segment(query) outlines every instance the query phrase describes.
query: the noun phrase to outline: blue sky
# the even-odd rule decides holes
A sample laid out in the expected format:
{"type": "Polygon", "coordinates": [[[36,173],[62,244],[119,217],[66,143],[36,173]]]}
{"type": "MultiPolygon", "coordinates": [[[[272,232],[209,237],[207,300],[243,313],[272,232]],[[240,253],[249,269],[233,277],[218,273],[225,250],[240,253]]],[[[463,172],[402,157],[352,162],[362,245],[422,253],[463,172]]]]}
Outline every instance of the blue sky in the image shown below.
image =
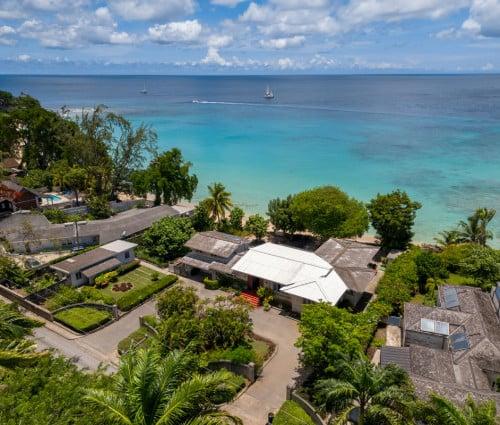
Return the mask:
{"type": "Polygon", "coordinates": [[[500,72],[500,0],[170,0],[0,0],[0,73],[160,73],[193,74],[340,73],[430,72],[500,72]]]}

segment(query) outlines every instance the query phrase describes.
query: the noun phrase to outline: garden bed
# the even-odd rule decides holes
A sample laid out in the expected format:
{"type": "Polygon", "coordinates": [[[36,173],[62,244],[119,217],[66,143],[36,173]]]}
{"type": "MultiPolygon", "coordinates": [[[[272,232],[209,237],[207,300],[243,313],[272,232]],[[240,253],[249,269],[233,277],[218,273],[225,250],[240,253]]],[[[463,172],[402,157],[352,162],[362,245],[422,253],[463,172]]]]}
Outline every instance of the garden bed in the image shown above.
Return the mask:
{"type": "Polygon", "coordinates": [[[151,332],[147,327],[141,326],[141,327],[119,342],[118,347],[118,352],[120,355],[125,354],[131,350],[134,350],[140,348],[146,348],[149,344],[150,340],[151,332]]]}
{"type": "Polygon", "coordinates": [[[76,331],[84,333],[96,329],[111,320],[113,316],[109,312],[89,307],[76,307],[58,312],[54,316],[56,320],[76,331]]]}

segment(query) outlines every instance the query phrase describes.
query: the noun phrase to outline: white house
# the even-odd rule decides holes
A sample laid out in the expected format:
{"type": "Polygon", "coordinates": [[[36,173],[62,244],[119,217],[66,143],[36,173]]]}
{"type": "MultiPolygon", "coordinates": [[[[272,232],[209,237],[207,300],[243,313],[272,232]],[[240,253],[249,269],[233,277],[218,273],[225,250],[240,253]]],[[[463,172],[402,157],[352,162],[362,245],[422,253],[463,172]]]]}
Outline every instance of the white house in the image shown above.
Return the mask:
{"type": "Polygon", "coordinates": [[[330,263],[323,259],[315,253],[272,243],[267,243],[250,249],[231,267],[234,275],[247,280],[249,290],[255,290],[259,286],[264,285],[274,290],[278,299],[286,302],[291,305],[293,311],[301,312],[303,304],[324,301],[335,305],[348,293],[349,289],[330,263]]]}
{"type": "Polygon", "coordinates": [[[96,276],[102,273],[114,270],[123,264],[129,263],[135,259],[134,249],[137,244],[121,240],[116,240],[82,254],[67,259],[51,266],[62,278],[66,278],[73,286],[80,286],[87,283],[92,284],[96,276]]]}

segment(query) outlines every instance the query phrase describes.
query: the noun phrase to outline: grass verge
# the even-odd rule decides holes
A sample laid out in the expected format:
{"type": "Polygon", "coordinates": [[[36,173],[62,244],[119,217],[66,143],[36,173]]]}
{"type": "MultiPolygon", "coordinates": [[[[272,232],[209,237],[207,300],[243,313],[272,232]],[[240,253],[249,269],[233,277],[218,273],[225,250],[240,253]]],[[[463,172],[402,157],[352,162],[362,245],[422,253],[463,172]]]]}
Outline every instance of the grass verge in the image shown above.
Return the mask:
{"type": "Polygon", "coordinates": [[[309,416],[296,402],[292,401],[285,401],[276,415],[273,422],[273,425],[315,425],[313,421],[309,416]]]}
{"type": "Polygon", "coordinates": [[[111,320],[112,316],[109,312],[87,307],[75,307],[70,309],[59,312],[54,315],[55,319],[74,330],[80,332],[88,332],[111,320]]]}

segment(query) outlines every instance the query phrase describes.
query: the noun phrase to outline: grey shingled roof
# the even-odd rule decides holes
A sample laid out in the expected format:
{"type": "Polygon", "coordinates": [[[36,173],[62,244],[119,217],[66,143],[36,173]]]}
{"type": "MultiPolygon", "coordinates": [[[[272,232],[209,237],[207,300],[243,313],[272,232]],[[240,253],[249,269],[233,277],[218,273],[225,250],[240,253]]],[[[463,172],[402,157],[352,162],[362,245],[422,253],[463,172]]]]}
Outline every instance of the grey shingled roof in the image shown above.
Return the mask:
{"type": "MultiPolygon", "coordinates": [[[[450,323],[450,334],[461,332],[466,334],[470,344],[470,348],[456,351],[435,349],[414,344],[409,347],[410,353],[411,375],[419,393],[425,396],[427,391],[435,391],[458,402],[464,402],[467,393],[471,393],[477,400],[494,399],[500,408],[500,394],[490,391],[490,384],[485,371],[500,373],[500,321],[496,315],[489,294],[484,292],[479,288],[463,286],[452,286],[456,289],[460,304],[458,308],[449,309],[438,307],[431,307],[407,303],[404,307],[403,329],[419,331],[421,317],[450,323]]],[[[450,286],[441,286],[439,290],[438,300],[443,304],[445,288],[450,286]]]]}
{"type": "Polygon", "coordinates": [[[71,273],[83,270],[112,258],[116,255],[116,253],[102,248],[97,248],[82,254],[78,255],[57,263],[51,266],[54,269],[63,271],[67,273],[71,273]]]}
{"type": "Polygon", "coordinates": [[[380,246],[343,239],[330,238],[315,251],[316,254],[333,266],[348,288],[357,292],[364,292],[376,275],[376,271],[367,265],[377,262],[380,250],[380,246]]]}
{"type": "Polygon", "coordinates": [[[380,365],[384,367],[390,364],[394,364],[399,366],[404,369],[408,372],[411,370],[410,365],[410,351],[409,347],[397,347],[385,346],[381,347],[380,356],[380,365]]]}
{"type": "Polygon", "coordinates": [[[184,245],[189,249],[198,251],[215,256],[223,258],[228,258],[243,248],[246,243],[246,239],[216,231],[208,231],[197,233],[184,245]]]}
{"type": "Polygon", "coordinates": [[[121,265],[121,263],[118,259],[114,258],[110,258],[110,259],[96,265],[88,268],[86,269],[81,273],[89,279],[103,272],[105,272],[113,269],[116,268],[121,265]]]}

